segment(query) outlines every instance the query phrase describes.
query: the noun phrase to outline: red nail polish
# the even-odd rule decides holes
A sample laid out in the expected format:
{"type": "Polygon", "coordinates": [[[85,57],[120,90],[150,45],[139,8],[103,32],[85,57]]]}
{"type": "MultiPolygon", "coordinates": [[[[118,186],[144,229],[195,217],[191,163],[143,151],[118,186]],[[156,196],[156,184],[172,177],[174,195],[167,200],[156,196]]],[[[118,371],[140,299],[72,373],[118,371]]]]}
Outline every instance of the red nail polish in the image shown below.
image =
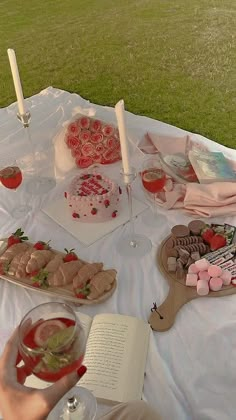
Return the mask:
{"type": "Polygon", "coordinates": [[[87,369],[87,367],[83,365],[77,370],[77,373],[80,378],[86,373],[87,369]]]}

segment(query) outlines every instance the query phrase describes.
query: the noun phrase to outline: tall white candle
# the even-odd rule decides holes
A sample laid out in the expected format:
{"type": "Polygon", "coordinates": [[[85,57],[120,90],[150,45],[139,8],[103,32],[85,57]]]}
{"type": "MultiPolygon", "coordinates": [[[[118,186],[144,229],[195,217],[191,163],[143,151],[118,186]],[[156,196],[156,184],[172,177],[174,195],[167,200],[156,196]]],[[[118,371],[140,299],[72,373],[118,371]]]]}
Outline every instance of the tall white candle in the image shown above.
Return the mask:
{"type": "Polygon", "coordinates": [[[25,114],[25,109],[23,93],[21,83],[18,67],[16,59],[15,51],[12,49],[8,49],[7,51],[11,69],[14,85],[18,104],[18,108],[20,116],[25,114]]]}
{"type": "MultiPolygon", "coordinates": [[[[116,104],[115,109],[118,125],[120,141],[121,149],[122,162],[123,166],[123,170],[125,174],[130,174],[131,172],[131,168],[129,160],[129,152],[127,139],[125,123],[124,112],[124,102],[125,101],[121,100],[116,104]]],[[[127,178],[127,183],[128,181],[128,176],[127,178]]]]}

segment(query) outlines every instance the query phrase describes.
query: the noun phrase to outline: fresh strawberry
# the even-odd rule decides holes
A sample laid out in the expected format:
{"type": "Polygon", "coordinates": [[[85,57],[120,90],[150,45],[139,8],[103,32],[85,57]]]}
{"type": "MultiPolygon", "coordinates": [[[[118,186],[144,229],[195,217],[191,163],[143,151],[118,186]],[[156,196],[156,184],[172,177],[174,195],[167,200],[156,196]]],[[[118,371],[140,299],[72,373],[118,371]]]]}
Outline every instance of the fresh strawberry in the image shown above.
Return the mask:
{"type": "Polygon", "coordinates": [[[78,260],[78,259],[77,255],[73,252],[74,250],[75,249],[67,250],[65,247],[64,251],[65,250],[67,254],[66,255],[63,259],[64,262],[69,262],[73,261],[78,260]]]}
{"type": "Polygon", "coordinates": [[[76,292],[76,297],[80,299],[86,299],[87,296],[81,292],[77,293],[76,292]]]}
{"type": "Polygon", "coordinates": [[[208,225],[206,225],[206,227],[202,230],[201,234],[202,238],[206,243],[210,244],[211,240],[214,235],[215,234],[213,229],[208,225]]]}
{"type": "Polygon", "coordinates": [[[212,251],[214,251],[225,246],[227,242],[225,236],[221,234],[216,234],[211,238],[210,243],[210,247],[212,251]]]}
{"type": "Polygon", "coordinates": [[[107,198],[105,201],[104,199],[104,204],[106,208],[109,207],[110,203],[110,202],[107,198]]]}
{"type": "Polygon", "coordinates": [[[11,166],[13,167],[8,167],[1,170],[0,173],[0,180],[5,187],[9,189],[14,189],[18,188],[22,181],[22,174],[20,168],[15,166],[11,166]]]}
{"type": "Polygon", "coordinates": [[[36,272],[38,274],[34,275],[35,271],[30,274],[32,282],[32,286],[39,288],[46,288],[49,286],[48,283],[47,279],[48,275],[48,272],[43,270],[39,270],[41,271],[36,272]]]}
{"type": "Polygon", "coordinates": [[[49,241],[46,243],[42,241],[39,241],[35,243],[33,247],[38,250],[49,250],[51,248],[49,244],[50,241],[49,241]]]}
{"type": "Polygon", "coordinates": [[[97,209],[96,208],[92,208],[91,213],[92,215],[96,215],[97,213],[97,209]]]}
{"type": "Polygon", "coordinates": [[[77,298],[84,299],[86,299],[90,292],[90,287],[88,282],[84,287],[80,288],[81,287],[76,287],[78,288],[74,289],[74,292],[77,298]]]}
{"type": "Polygon", "coordinates": [[[115,210],[114,212],[113,210],[112,217],[112,218],[116,218],[117,214],[117,210],[115,210]]]}
{"type": "Polygon", "coordinates": [[[33,287],[40,288],[41,286],[40,282],[36,281],[32,284],[33,287]]]}
{"type": "Polygon", "coordinates": [[[39,270],[37,270],[32,272],[28,275],[31,277],[32,278],[38,275],[39,274],[39,270]]]}
{"type": "Polygon", "coordinates": [[[7,263],[0,263],[0,275],[7,274],[9,267],[10,263],[5,262],[7,263]]]}
{"type": "Polygon", "coordinates": [[[9,247],[13,245],[21,242],[29,240],[27,236],[23,236],[24,234],[24,232],[20,228],[15,231],[17,232],[12,233],[12,234],[8,239],[7,247],[9,248],[9,247]]]}

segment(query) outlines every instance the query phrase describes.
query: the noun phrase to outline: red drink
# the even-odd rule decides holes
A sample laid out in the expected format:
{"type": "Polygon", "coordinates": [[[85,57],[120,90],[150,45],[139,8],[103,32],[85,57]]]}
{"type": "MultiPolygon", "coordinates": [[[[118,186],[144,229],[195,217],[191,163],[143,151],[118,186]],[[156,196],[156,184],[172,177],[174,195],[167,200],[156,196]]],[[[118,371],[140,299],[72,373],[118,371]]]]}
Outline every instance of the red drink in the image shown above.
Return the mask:
{"type": "Polygon", "coordinates": [[[22,174],[20,168],[16,166],[10,166],[5,168],[0,171],[0,180],[5,187],[9,189],[15,189],[19,187],[22,182],[22,174]]]}
{"type": "Polygon", "coordinates": [[[149,168],[151,169],[147,169],[142,172],[142,181],[144,188],[148,191],[152,193],[156,193],[162,190],[164,186],[166,181],[166,177],[165,173],[162,169],[156,168],[149,168]]]}
{"type": "Polygon", "coordinates": [[[79,339],[79,330],[75,329],[75,323],[73,320],[66,318],[54,318],[45,321],[43,320],[35,323],[31,329],[26,334],[23,340],[23,346],[21,346],[20,351],[25,364],[29,371],[39,378],[48,382],[55,382],[63,376],[79,368],[82,363],[84,355],[84,350],[79,339]]]}

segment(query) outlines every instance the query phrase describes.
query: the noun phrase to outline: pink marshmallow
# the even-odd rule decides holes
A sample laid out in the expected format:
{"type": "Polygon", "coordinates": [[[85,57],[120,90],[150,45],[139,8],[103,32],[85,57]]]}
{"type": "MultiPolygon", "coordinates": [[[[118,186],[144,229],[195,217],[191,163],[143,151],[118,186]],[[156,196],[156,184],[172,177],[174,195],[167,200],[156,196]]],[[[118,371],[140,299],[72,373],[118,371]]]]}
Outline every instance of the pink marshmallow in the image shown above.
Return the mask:
{"type": "Polygon", "coordinates": [[[231,283],[232,276],[231,272],[227,270],[223,270],[222,273],[221,278],[223,282],[223,285],[227,286],[228,285],[231,283]]]}
{"type": "Polygon", "coordinates": [[[186,286],[195,286],[195,287],[197,286],[198,278],[197,274],[196,274],[190,273],[192,274],[187,274],[186,279],[186,286]]]}
{"type": "Polygon", "coordinates": [[[207,271],[202,271],[198,273],[198,276],[200,280],[210,281],[208,280],[210,280],[210,276],[207,271]]]}
{"type": "Polygon", "coordinates": [[[199,270],[196,265],[195,263],[194,263],[190,265],[188,269],[188,273],[191,274],[196,274],[200,271],[199,270]]]}
{"type": "Polygon", "coordinates": [[[218,291],[222,288],[223,282],[224,281],[220,278],[218,277],[214,277],[210,279],[209,284],[211,290],[214,291],[218,291]]]}
{"type": "Polygon", "coordinates": [[[207,271],[210,265],[209,261],[208,261],[204,258],[202,259],[201,259],[195,262],[195,264],[197,267],[199,271],[207,271]]]}
{"type": "Polygon", "coordinates": [[[199,280],[197,283],[197,291],[198,295],[203,296],[207,295],[209,292],[209,286],[207,281],[205,280],[199,280]]]}
{"type": "Polygon", "coordinates": [[[215,265],[211,265],[208,269],[208,273],[210,276],[211,277],[220,277],[222,273],[222,269],[219,266],[215,265]]]}

